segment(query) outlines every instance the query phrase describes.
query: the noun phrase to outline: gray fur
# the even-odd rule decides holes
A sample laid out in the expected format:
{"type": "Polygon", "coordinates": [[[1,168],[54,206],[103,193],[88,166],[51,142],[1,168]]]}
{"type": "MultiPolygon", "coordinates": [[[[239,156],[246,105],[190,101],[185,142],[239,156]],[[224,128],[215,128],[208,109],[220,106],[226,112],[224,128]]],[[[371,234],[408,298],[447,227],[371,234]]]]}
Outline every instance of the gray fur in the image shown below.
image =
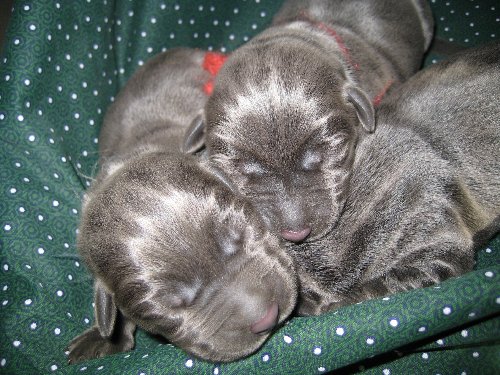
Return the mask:
{"type": "Polygon", "coordinates": [[[305,315],[316,314],[359,301],[392,293],[427,286],[472,270],[475,251],[500,230],[500,85],[500,43],[470,51],[449,61],[437,64],[419,73],[392,93],[381,105],[378,112],[378,127],[374,135],[362,139],[358,144],[351,172],[350,186],[346,194],[346,204],[337,224],[325,237],[315,242],[289,246],[288,250],[295,259],[302,285],[298,312],[305,315]]]}
{"type": "Polygon", "coordinates": [[[201,358],[216,361],[228,361],[245,356],[256,350],[267,338],[271,330],[294,310],[298,287],[292,259],[280,247],[279,239],[268,231],[260,217],[251,206],[233,193],[222,174],[198,157],[184,153],[197,148],[182,147],[183,133],[191,125],[197,127],[197,115],[207,99],[201,89],[210,76],[201,68],[204,52],[187,49],[176,49],[159,55],[148,62],[131,78],[107,113],[101,133],[101,169],[94,184],[84,199],[77,244],[80,253],[95,279],[95,325],[72,341],[69,346],[69,361],[75,362],[131,349],[134,344],[134,332],[137,325],[150,332],[161,335],[172,343],[201,358]]]}
{"type": "Polygon", "coordinates": [[[349,173],[358,139],[369,136],[375,129],[374,103],[390,87],[394,87],[406,79],[420,67],[423,55],[431,40],[433,23],[427,3],[423,1],[399,0],[373,1],[333,0],[288,0],[276,16],[273,25],[233,53],[219,73],[213,94],[206,105],[207,149],[211,161],[225,171],[244,195],[252,199],[271,227],[289,241],[316,240],[322,237],[336,224],[346,197],[344,192],[350,177],[349,173]]]}

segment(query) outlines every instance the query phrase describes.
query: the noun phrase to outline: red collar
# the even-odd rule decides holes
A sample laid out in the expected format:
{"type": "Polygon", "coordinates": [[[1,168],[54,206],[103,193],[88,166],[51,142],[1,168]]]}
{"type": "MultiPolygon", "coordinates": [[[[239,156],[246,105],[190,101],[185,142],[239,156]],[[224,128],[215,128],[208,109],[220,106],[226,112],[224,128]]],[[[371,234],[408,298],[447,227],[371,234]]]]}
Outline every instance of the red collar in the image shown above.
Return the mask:
{"type": "Polygon", "coordinates": [[[225,62],[227,60],[228,56],[221,53],[215,52],[206,52],[204,58],[202,65],[203,69],[209,73],[210,73],[211,77],[203,86],[203,90],[207,95],[211,95],[213,91],[214,85],[214,80],[219,71],[225,62]]]}
{"type": "MultiPolygon", "coordinates": [[[[318,29],[326,33],[330,36],[334,38],[339,48],[346,63],[355,71],[360,71],[360,65],[353,59],[349,49],[344,42],[340,34],[332,27],[322,22],[315,20],[308,15],[303,9],[299,14],[297,20],[306,22],[318,29]]],[[[380,91],[372,100],[373,106],[378,106],[385,95],[393,83],[395,81],[391,80],[386,83],[386,84],[380,91]]]]}

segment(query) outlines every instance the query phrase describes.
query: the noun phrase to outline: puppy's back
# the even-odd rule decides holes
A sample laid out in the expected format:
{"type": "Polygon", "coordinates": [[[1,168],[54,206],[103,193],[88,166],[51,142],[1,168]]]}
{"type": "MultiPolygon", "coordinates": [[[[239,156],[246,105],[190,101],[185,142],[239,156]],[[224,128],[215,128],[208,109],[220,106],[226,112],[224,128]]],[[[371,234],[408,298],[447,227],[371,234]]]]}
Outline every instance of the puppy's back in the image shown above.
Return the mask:
{"type": "Polygon", "coordinates": [[[495,209],[498,215],[498,200],[500,196],[500,187],[496,182],[500,173],[500,89],[500,42],[464,53],[420,72],[386,99],[379,111],[379,117],[388,119],[391,124],[396,124],[397,129],[407,127],[437,154],[458,171],[471,191],[483,205],[495,209]]]}
{"type": "Polygon", "coordinates": [[[203,67],[204,51],[185,48],[176,48],[160,54],[145,63],[129,80],[106,113],[100,135],[100,154],[102,158],[126,154],[133,148],[145,147],[155,145],[165,150],[180,151],[180,147],[186,128],[195,118],[203,107],[207,99],[207,95],[203,91],[203,85],[212,77],[203,67]]]}

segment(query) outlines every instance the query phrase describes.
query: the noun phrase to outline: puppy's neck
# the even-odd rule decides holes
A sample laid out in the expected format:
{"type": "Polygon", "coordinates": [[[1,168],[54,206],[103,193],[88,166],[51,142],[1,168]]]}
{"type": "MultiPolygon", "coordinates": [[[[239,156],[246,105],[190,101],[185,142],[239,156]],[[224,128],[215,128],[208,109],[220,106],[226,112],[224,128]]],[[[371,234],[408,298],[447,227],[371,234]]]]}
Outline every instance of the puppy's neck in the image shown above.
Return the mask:
{"type": "MultiPolygon", "coordinates": [[[[299,22],[303,22],[313,27],[313,29],[318,31],[330,37],[335,42],[336,46],[340,52],[349,77],[355,82],[357,82],[357,75],[362,69],[362,67],[351,54],[350,50],[343,37],[341,32],[332,25],[319,20],[314,19],[306,10],[302,10],[298,14],[294,21],[288,23],[299,22]]],[[[387,92],[394,82],[394,80],[389,80],[375,95],[372,99],[373,106],[378,106],[387,92]]]]}

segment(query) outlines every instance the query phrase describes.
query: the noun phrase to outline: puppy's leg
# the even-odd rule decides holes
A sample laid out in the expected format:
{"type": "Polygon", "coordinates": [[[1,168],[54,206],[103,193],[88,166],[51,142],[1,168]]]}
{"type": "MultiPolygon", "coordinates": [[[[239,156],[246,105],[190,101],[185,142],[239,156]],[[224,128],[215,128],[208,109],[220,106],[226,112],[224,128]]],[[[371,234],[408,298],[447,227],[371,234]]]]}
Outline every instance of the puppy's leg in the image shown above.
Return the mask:
{"type": "Polygon", "coordinates": [[[112,296],[107,293],[102,286],[99,281],[96,281],[94,298],[95,304],[95,325],[71,341],[67,350],[69,351],[68,362],[72,364],[86,360],[129,350],[133,348],[134,344],[134,334],[136,325],[123,316],[114,303],[112,296]]]}

